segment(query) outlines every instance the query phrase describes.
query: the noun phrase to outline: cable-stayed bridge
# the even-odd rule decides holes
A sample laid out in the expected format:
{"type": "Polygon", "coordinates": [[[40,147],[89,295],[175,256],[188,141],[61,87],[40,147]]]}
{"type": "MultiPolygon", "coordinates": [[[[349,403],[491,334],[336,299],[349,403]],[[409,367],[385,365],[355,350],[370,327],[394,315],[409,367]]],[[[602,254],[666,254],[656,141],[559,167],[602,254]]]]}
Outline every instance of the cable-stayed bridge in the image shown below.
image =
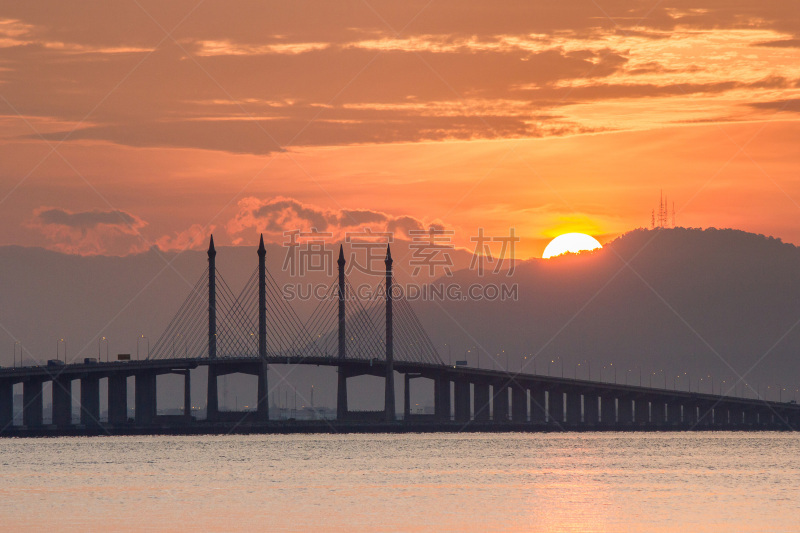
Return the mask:
{"type": "Polygon", "coordinates": [[[176,431],[234,431],[305,430],[425,430],[694,429],[800,429],[800,407],[794,404],[761,400],[457,366],[445,365],[419,319],[394,282],[390,248],[386,249],[385,273],[369,301],[361,301],[345,275],[345,257],[340,246],[337,278],[330,283],[308,320],[301,320],[266,267],[263,237],[258,248],[259,264],[238,294],[226,282],[216,267],[216,253],[212,236],[208,252],[208,265],[144,361],[103,362],[91,359],[69,364],[53,361],[47,365],[0,369],[0,435],[77,433],[82,434],[176,431]],[[333,366],[337,368],[337,399],[336,420],[307,423],[269,420],[269,364],[333,366]],[[257,404],[253,411],[235,412],[219,410],[218,378],[235,372],[257,376],[257,404]],[[370,374],[384,379],[384,409],[372,412],[352,412],[348,407],[348,378],[370,374]],[[160,416],[157,409],[157,376],[174,373],[184,377],[184,416],[160,416]],[[191,369],[208,367],[206,419],[196,420],[191,413],[191,369]],[[433,382],[434,414],[411,414],[410,380],[423,378],[433,382]],[[52,424],[43,425],[43,384],[52,382],[52,424]],[[72,424],[72,381],[80,381],[80,424],[72,424]],[[108,379],[108,420],[100,420],[100,379],[108,379]],[[14,425],[14,385],[22,383],[22,425],[14,425]],[[404,376],[403,415],[398,417],[395,401],[396,375],[404,376]],[[128,380],[134,377],[134,418],[128,419],[128,380]]]}

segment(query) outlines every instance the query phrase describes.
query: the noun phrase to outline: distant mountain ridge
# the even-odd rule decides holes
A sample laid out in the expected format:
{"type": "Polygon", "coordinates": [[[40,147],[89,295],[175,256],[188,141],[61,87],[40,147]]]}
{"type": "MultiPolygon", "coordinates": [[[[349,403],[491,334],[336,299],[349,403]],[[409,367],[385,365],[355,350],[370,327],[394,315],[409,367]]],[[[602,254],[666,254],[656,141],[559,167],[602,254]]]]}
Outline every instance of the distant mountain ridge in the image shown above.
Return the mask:
{"type": "MultiPolygon", "coordinates": [[[[519,284],[519,302],[488,302],[446,303],[425,305],[427,320],[448,314],[476,339],[493,339],[483,345],[494,354],[502,348],[513,353],[538,354],[537,369],[541,373],[549,360],[553,374],[564,359],[565,374],[588,377],[588,366],[597,380],[604,365],[603,379],[613,379],[612,362],[619,381],[639,382],[640,367],[645,385],[652,379],[671,387],[691,379],[695,390],[701,377],[703,390],[710,390],[712,378],[717,391],[723,379],[728,384],[741,375],[777,397],[778,384],[795,394],[800,374],[800,249],[777,239],[735,230],[673,228],[630,231],[596,251],[544,260],[530,260],[518,265],[513,280],[519,284]]],[[[474,283],[476,278],[462,271],[457,278],[459,283],[474,283]]],[[[446,328],[444,320],[435,329],[446,328]]]]}

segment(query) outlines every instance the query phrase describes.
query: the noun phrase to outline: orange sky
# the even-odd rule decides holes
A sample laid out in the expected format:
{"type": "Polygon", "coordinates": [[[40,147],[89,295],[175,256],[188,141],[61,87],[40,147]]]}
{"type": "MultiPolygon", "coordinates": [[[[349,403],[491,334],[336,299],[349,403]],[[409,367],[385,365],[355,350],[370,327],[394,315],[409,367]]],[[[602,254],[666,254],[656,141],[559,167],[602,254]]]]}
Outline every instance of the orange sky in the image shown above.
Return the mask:
{"type": "Polygon", "coordinates": [[[127,254],[156,245],[166,250],[202,246],[211,230],[220,244],[254,244],[257,231],[280,243],[285,230],[319,228],[338,237],[362,227],[400,232],[435,224],[454,230],[454,243],[466,247],[481,226],[489,235],[506,236],[512,226],[521,238],[518,257],[538,256],[549,239],[563,232],[587,232],[604,241],[627,230],[648,225],[662,189],[675,204],[678,225],[733,227],[800,242],[800,142],[800,15],[795,2],[659,1],[499,2],[218,2],[84,2],[76,6],[50,0],[5,5],[0,15],[0,244],[35,245],[80,254],[127,254]]]}

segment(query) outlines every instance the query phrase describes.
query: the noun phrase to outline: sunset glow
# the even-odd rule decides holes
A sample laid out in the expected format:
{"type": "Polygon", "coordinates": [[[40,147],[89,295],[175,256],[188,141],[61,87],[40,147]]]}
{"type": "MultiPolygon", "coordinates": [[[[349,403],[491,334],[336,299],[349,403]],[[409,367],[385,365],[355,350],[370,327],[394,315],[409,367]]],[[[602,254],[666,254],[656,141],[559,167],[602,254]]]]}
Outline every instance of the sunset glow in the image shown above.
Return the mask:
{"type": "Polygon", "coordinates": [[[395,219],[421,229],[434,224],[453,230],[455,245],[468,248],[479,227],[496,236],[518,228],[518,257],[540,257],[555,228],[592,233],[603,243],[633,228],[650,226],[650,214],[662,187],[676,203],[677,225],[696,227],[738,227],[800,243],[800,228],[795,224],[800,187],[796,179],[800,71],[797,12],[790,3],[749,2],[747,7],[711,0],[690,9],[672,2],[649,6],[550,5],[546,8],[520,4],[499,9],[479,2],[355,2],[346,10],[325,3],[272,5],[207,2],[146,2],[66,9],[56,2],[13,4],[0,13],[0,201],[0,243],[39,246],[70,253],[124,255],[149,249],[176,250],[199,247],[213,229],[221,246],[252,241],[258,232],[279,243],[285,231],[311,228],[309,213],[376,212],[368,224],[344,216],[329,218],[328,228],[337,234],[365,225],[379,232],[395,219]],[[280,215],[247,212],[252,205],[274,205],[280,198],[290,202],[280,215]]]}

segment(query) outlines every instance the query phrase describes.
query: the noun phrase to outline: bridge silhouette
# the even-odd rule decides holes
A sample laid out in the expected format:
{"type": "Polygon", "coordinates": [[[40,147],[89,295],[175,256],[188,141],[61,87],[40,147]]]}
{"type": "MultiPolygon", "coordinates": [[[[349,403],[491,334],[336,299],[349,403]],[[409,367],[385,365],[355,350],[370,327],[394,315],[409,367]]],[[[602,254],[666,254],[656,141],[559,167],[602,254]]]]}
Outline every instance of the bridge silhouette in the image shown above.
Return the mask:
{"type": "Polygon", "coordinates": [[[302,431],[545,430],[800,429],[800,405],[731,396],[689,392],[444,364],[418,317],[395,284],[390,247],[387,243],[384,274],[371,301],[361,302],[345,275],[345,256],[340,245],[337,278],[333,280],[308,320],[302,322],[266,267],[263,236],[258,247],[258,265],[239,294],[233,292],[216,268],[216,252],[212,235],[208,251],[208,266],[144,360],[104,362],[86,358],[82,363],[51,362],[47,365],[0,369],[0,436],[28,435],[183,432],[302,431]],[[333,366],[337,368],[337,405],[335,421],[271,421],[268,404],[270,364],[333,366]],[[235,372],[257,376],[257,403],[254,411],[221,411],[219,407],[218,378],[235,372]],[[366,374],[384,379],[384,409],[377,411],[351,411],[348,407],[348,379],[366,374]],[[158,415],[156,378],[167,373],[184,376],[184,415],[158,415]],[[206,419],[192,417],[190,391],[191,369],[208,367],[206,419]],[[410,383],[414,379],[428,379],[434,384],[434,414],[412,414],[410,383]],[[52,424],[43,424],[43,385],[52,382],[52,424]],[[403,415],[398,420],[395,403],[395,374],[404,376],[403,415]],[[72,424],[72,383],[80,381],[80,424],[72,424]],[[100,421],[100,379],[108,379],[108,420],[100,421]],[[14,385],[22,383],[22,425],[14,425],[14,385]],[[128,417],[128,380],[134,377],[134,419],[128,417]]]}

